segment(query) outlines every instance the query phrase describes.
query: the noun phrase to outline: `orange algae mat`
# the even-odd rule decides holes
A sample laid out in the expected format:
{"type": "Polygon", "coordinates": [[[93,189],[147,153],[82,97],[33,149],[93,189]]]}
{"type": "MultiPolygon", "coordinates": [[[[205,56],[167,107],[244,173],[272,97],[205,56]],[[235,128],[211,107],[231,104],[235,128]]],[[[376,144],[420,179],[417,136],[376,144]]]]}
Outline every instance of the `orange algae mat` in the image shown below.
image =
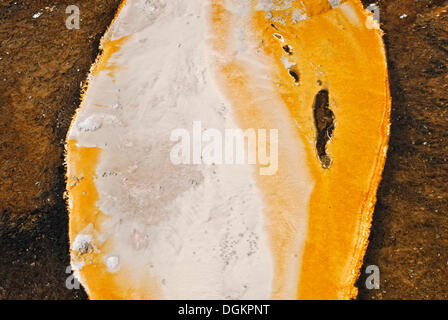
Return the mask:
{"type": "MultiPolygon", "coordinates": [[[[107,154],[116,155],[109,139],[115,138],[97,133],[98,124],[85,130],[85,119],[98,119],[96,108],[85,105],[107,105],[110,101],[95,90],[88,90],[93,86],[120,86],[118,78],[124,79],[120,92],[126,91],[129,82],[139,81],[124,71],[144,42],[135,40],[143,32],[120,34],[120,24],[138,22],[139,1],[127,1],[103,40],[104,53],[92,70],[93,78],[67,138],[67,191],[70,203],[70,230],[72,266],[92,299],[119,299],[210,298],[226,299],[251,298],[290,299],[350,299],[356,296],[355,282],[359,273],[367,243],[376,193],[385,161],[389,131],[390,101],[385,54],[379,26],[357,0],[350,0],[339,3],[324,1],[192,1],[187,9],[197,10],[204,42],[205,62],[191,62],[208,69],[215,82],[213,97],[228,104],[232,116],[220,121],[226,124],[230,121],[238,128],[278,128],[278,170],[272,175],[257,174],[262,164],[253,164],[255,174],[244,175],[233,171],[222,173],[222,177],[234,177],[230,186],[239,186],[240,182],[257,186],[253,195],[243,195],[230,189],[218,189],[232,198],[239,196],[253,209],[241,208],[241,214],[258,226],[250,233],[256,235],[258,252],[242,259],[244,248],[236,246],[231,250],[237,258],[226,260],[222,267],[190,260],[202,252],[202,259],[213,259],[214,243],[223,244],[219,225],[212,236],[206,235],[198,241],[211,244],[208,251],[186,237],[181,239],[178,252],[171,257],[168,246],[164,253],[157,253],[157,233],[164,234],[160,222],[143,230],[133,226],[122,227],[124,221],[135,218],[105,206],[106,191],[115,185],[101,183],[102,167],[112,166],[119,176],[124,163],[107,154]],[[245,282],[237,277],[251,273],[255,265],[254,277],[245,282]],[[121,62],[109,63],[114,56],[123,56],[121,62]],[[173,271],[163,270],[166,259],[173,271]],[[219,271],[230,265],[233,271],[219,271]]],[[[159,1],[162,21],[184,9],[159,1]]],[[[128,122],[125,132],[132,136],[146,134],[137,128],[141,118],[128,122]]],[[[177,118],[161,120],[174,127],[191,112],[181,109],[177,118]]],[[[212,195],[212,183],[197,198],[219,203],[212,195]]],[[[204,103],[196,118],[211,118],[210,106],[204,103]]],[[[171,221],[173,232],[180,233],[191,227],[171,221]]],[[[223,205],[222,214],[232,216],[236,206],[223,205]]],[[[135,188],[118,181],[116,189],[132,192],[135,188]]],[[[178,183],[189,175],[180,175],[177,182],[160,180],[162,186],[178,183]]],[[[179,46],[185,57],[198,56],[195,52],[179,46]]],[[[133,98],[121,97],[123,109],[134,102],[133,98]]],[[[125,209],[131,211],[145,210],[130,202],[125,209]]],[[[210,227],[205,222],[192,231],[197,233],[210,227]]],[[[194,75],[194,68],[183,69],[181,64],[177,70],[194,75]]],[[[145,79],[153,72],[141,69],[138,73],[145,79]]],[[[166,205],[156,211],[174,215],[166,205]]],[[[177,202],[181,195],[174,191],[170,194],[177,202]]],[[[192,204],[186,199],[182,199],[184,207],[192,204]]],[[[165,28],[179,26],[166,22],[165,28]]],[[[227,253],[229,246],[217,248],[227,253]]],[[[116,149],[124,147],[117,142],[116,149]]]]}

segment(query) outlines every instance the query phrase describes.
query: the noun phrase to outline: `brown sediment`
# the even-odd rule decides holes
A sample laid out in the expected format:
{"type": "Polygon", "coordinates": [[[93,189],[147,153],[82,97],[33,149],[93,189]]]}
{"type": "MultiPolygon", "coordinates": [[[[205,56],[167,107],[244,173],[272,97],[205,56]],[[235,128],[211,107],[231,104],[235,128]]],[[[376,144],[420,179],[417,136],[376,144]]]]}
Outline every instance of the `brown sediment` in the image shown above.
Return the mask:
{"type": "Polygon", "coordinates": [[[392,100],[391,133],[388,155],[382,181],[378,191],[378,200],[373,217],[372,229],[361,275],[357,284],[359,288],[359,299],[447,299],[448,245],[448,192],[447,183],[448,167],[447,104],[448,98],[446,65],[448,36],[448,21],[447,2],[443,0],[414,1],[410,0],[383,1],[378,2],[381,21],[387,52],[392,100]],[[366,269],[369,265],[377,265],[380,271],[380,289],[369,290],[366,285],[367,276],[366,269]]]}
{"type": "Polygon", "coordinates": [[[85,1],[77,4],[80,9],[82,21],[79,29],[66,29],[65,22],[68,16],[65,11],[67,6],[73,4],[63,1],[56,4],[49,1],[38,0],[34,1],[1,1],[0,6],[0,75],[0,138],[1,142],[0,163],[0,243],[0,299],[85,299],[86,295],[82,289],[69,290],[66,286],[67,268],[70,264],[68,253],[68,217],[63,193],[65,189],[64,148],[65,136],[74,112],[80,101],[80,87],[97,55],[100,38],[113,17],[120,1],[112,0],[85,1]],[[39,11],[43,14],[34,20],[33,15],[39,11]]]}

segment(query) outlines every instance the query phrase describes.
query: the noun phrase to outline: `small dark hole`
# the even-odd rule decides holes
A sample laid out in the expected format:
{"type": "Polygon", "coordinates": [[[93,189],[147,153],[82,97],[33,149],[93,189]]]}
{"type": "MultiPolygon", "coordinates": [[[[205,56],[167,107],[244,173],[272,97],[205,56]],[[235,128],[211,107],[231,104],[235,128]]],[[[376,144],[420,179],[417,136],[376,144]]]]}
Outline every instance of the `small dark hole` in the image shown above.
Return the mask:
{"type": "Polygon", "coordinates": [[[272,23],[271,22],[271,27],[272,27],[277,30],[279,29],[272,23]]]}
{"type": "Polygon", "coordinates": [[[293,54],[292,49],[292,47],[288,45],[286,45],[282,47],[284,51],[290,55],[291,55],[293,54]]]}
{"type": "Polygon", "coordinates": [[[294,79],[296,83],[299,83],[300,77],[299,79],[299,74],[295,71],[291,69],[289,69],[289,73],[294,79]]]}
{"type": "Polygon", "coordinates": [[[335,126],[335,119],[333,111],[329,107],[329,94],[328,90],[320,90],[315,97],[313,108],[314,113],[314,117],[317,134],[316,148],[318,156],[323,168],[327,169],[330,168],[332,161],[331,157],[327,154],[326,147],[327,143],[332,137],[335,126]]]}
{"type": "Polygon", "coordinates": [[[272,34],[274,35],[274,37],[283,42],[284,40],[283,36],[280,34],[276,33],[272,34]]]}

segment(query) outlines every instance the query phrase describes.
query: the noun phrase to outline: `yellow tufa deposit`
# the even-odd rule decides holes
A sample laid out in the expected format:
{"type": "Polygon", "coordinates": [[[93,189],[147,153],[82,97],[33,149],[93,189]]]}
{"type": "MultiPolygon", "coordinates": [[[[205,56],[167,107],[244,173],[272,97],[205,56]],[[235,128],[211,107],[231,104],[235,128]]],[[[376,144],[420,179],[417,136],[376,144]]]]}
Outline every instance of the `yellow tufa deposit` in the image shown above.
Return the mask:
{"type": "Polygon", "coordinates": [[[358,294],[355,285],[367,245],[376,193],[385,161],[389,132],[390,99],[385,52],[379,25],[359,1],[295,0],[129,0],[123,4],[102,41],[103,53],[92,67],[82,104],[73,121],[67,137],[66,157],[72,267],[91,299],[352,299],[358,294]],[[196,130],[203,145],[230,132],[252,132],[242,150],[250,161],[194,161],[194,157],[203,160],[212,147],[197,151],[196,130]],[[179,161],[173,161],[173,149],[177,144],[191,146],[192,154],[183,152],[179,161]],[[268,152],[277,167],[268,174],[260,174],[267,164],[259,154],[268,152]],[[251,136],[259,139],[251,150],[251,136]]]}

